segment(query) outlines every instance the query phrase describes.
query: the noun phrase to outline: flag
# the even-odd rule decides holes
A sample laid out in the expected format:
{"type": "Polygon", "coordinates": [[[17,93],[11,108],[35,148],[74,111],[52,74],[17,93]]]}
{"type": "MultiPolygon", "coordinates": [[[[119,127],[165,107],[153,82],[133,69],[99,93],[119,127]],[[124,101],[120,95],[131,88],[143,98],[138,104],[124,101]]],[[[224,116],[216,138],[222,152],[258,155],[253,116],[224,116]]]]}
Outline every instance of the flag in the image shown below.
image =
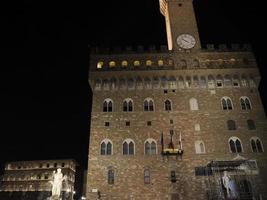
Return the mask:
{"type": "Polygon", "coordinates": [[[163,135],[163,131],[161,134],[161,138],[160,142],[163,147],[164,142],[163,135]]]}
{"type": "Polygon", "coordinates": [[[179,141],[180,149],[184,149],[182,147],[182,140],[181,133],[180,131],[179,141]]]}

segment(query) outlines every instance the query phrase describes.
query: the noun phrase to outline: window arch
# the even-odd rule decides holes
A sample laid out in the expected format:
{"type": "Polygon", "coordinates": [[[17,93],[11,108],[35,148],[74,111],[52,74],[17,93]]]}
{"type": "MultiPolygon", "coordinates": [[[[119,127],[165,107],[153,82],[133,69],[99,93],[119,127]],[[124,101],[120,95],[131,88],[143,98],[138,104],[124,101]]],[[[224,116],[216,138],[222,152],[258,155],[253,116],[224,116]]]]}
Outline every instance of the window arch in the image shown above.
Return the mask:
{"type": "Polygon", "coordinates": [[[263,147],[261,140],[257,137],[252,137],[250,140],[250,141],[252,152],[256,153],[260,153],[264,152],[263,147]]]}
{"type": "Polygon", "coordinates": [[[190,110],[195,111],[195,110],[199,110],[198,103],[197,99],[193,98],[192,97],[189,101],[190,106],[190,110]]]}
{"type": "Polygon", "coordinates": [[[196,140],[195,145],[196,154],[201,154],[205,153],[205,146],[203,141],[197,141],[196,140]]]}
{"type": "Polygon", "coordinates": [[[144,172],[144,182],[145,184],[149,184],[150,182],[150,170],[149,169],[145,169],[144,172]]]}
{"type": "Polygon", "coordinates": [[[114,169],[110,168],[108,170],[108,175],[107,173],[108,177],[107,176],[108,180],[108,184],[109,184],[113,185],[114,183],[115,176],[114,169]]]}
{"type": "Polygon", "coordinates": [[[250,119],[248,120],[247,121],[248,130],[256,130],[256,126],[254,121],[250,119]]]}
{"type": "Polygon", "coordinates": [[[124,139],[123,146],[123,155],[134,155],[135,153],[135,145],[133,140],[131,139],[126,139],[125,141],[124,139]]]}
{"type": "Polygon", "coordinates": [[[248,87],[248,81],[247,76],[243,74],[241,77],[241,85],[244,87],[248,87]]]}
{"type": "Polygon", "coordinates": [[[102,69],[104,64],[104,62],[100,61],[97,63],[97,69],[102,69]]]}
{"type": "Polygon", "coordinates": [[[121,64],[122,67],[127,67],[128,66],[128,62],[125,60],[123,60],[121,64]]]}
{"type": "Polygon", "coordinates": [[[223,97],[221,100],[221,105],[223,110],[232,110],[233,108],[232,100],[228,97],[223,97]]]}
{"type": "Polygon", "coordinates": [[[146,60],[146,66],[148,67],[152,66],[152,61],[150,60],[146,60]]]}
{"type": "Polygon", "coordinates": [[[234,120],[228,120],[227,123],[228,130],[236,130],[236,124],[234,120]]]}
{"type": "Polygon", "coordinates": [[[241,109],[244,110],[251,110],[251,103],[248,97],[241,97],[240,100],[241,109]]]}
{"type": "Polygon", "coordinates": [[[149,98],[146,98],[144,102],[144,111],[154,111],[154,103],[153,99],[149,98]]]}
{"type": "Polygon", "coordinates": [[[110,99],[105,99],[103,103],[103,112],[112,112],[113,108],[113,101],[110,99]]]}
{"type": "Polygon", "coordinates": [[[132,112],[133,110],[133,100],[129,98],[128,98],[124,100],[123,103],[123,112],[132,112]]]}
{"type": "Polygon", "coordinates": [[[112,141],[108,139],[106,139],[102,141],[100,147],[101,145],[101,150],[100,154],[103,155],[112,155],[112,148],[113,144],[112,146],[112,141]]]}
{"type": "Polygon", "coordinates": [[[231,137],[229,140],[229,144],[230,152],[233,153],[239,153],[243,152],[242,144],[240,139],[236,137],[231,137]]]}
{"type": "Polygon", "coordinates": [[[145,155],[153,155],[157,154],[157,147],[156,142],[155,140],[150,138],[151,139],[147,139],[144,144],[145,150],[145,155]]]}
{"type": "Polygon", "coordinates": [[[141,65],[139,60],[135,60],[134,63],[133,63],[135,67],[140,66],[141,65]]]}
{"type": "Polygon", "coordinates": [[[171,101],[167,99],[166,101],[165,99],[164,106],[165,111],[171,111],[172,109],[172,105],[171,101]]]}
{"type": "Polygon", "coordinates": [[[116,62],[114,61],[110,61],[109,63],[109,67],[112,68],[116,67],[116,62]]]}
{"type": "Polygon", "coordinates": [[[161,67],[164,65],[164,61],[162,60],[158,60],[158,66],[161,67]]]}

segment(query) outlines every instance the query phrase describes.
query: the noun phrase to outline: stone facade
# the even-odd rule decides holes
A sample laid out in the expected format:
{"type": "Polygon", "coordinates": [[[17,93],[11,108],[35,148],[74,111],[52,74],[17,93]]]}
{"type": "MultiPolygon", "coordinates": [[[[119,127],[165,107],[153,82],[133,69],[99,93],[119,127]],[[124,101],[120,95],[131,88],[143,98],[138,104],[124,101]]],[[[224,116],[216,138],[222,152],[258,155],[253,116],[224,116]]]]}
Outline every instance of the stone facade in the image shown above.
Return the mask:
{"type": "Polygon", "coordinates": [[[16,196],[20,199],[30,199],[33,195],[42,199],[45,199],[45,196],[50,196],[52,187],[51,183],[52,179],[53,171],[56,171],[57,168],[61,168],[63,175],[66,175],[67,177],[66,181],[64,181],[62,189],[63,193],[70,192],[74,191],[75,175],[76,168],[77,164],[74,160],[65,159],[63,160],[45,160],[27,161],[23,161],[9,162],[5,164],[5,170],[3,175],[1,179],[0,188],[0,196],[1,198],[6,195],[10,197],[10,199],[18,199],[14,197],[16,196]],[[27,192],[27,197],[25,196],[27,192]]]}
{"type": "MultiPolygon", "coordinates": [[[[257,88],[260,81],[260,76],[255,58],[248,45],[233,45],[229,47],[222,45],[216,47],[209,45],[205,48],[200,48],[198,43],[193,49],[185,50],[179,49],[173,40],[172,49],[163,46],[159,49],[152,47],[146,49],[142,47],[121,49],[93,49],[90,58],[90,65],[89,82],[93,92],[89,152],[87,186],[87,199],[136,199],[145,200],[156,199],[161,200],[192,199],[218,199],[220,195],[226,197],[222,184],[215,188],[213,181],[217,183],[221,180],[222,172],[235,166],[235,172],[231,171],[231,177],[236,178],[240,190],[245,190],[243,182],[239,180],[249,176],[250,185],[245,192],[248,196],[243,198],[267,199],[267,182],[261,177],[266,177],[266,154],[263,149],[267,141],[265,134],[267,129],[266,118],[257,88]],[[239,169],[245,161],[249,165],[256,162],[254,170],[249,170],[250,174],[239,169]],[[183,149],[182,155],[173,152],[165,153],[169,149],[171,142],[175,150],[183,149]],[[234,121],[234,130],[230,130],[229,120],[234,121]],[[171,107],[166,108],[166,99],[171,103],[171,107]],[[221,161],[227,163],[227,167],[222,167],[221,161]],[[214,167],[214,161],[218,161],[218,167],[214,167]],[[204,169],[205,173],[199,173],[198,169],[204,169]],[[150,100],[153,105],[153,110],[149,105],[150,100]],[[146,142],[150,142],[147,149],[146,142]],[[146,108],[146,99],[148,104],[146,108]]],[[[161,6],[171,7],[176,6],[182,7],[184,2],[188,5],[189,0],[181,1],[164,1],[161,6]]],[[[190,27],[190,19],[184,27],[185,31],[192,30],[192,35],[196,35],[198,31],[190,27]]],[[[172,11],[171,18],[177,18],[172,11]]],[[[193,10],[190,8],[185,15],[193,10]]]]}

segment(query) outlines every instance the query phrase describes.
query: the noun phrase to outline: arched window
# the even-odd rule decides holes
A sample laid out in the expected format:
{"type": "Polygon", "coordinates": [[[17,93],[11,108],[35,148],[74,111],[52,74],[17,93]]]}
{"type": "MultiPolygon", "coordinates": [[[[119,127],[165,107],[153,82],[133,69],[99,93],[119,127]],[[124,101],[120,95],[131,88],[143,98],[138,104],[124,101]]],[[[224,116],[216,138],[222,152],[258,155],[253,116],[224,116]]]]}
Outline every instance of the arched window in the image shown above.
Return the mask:
{"type": "Polygon", "coordinates": [[[254,137],[250,139],[250,141],[252,152],[257,153],[261,153],[263,152],[263,148],[262,143],[260,139],[256,137],[254,137]]]}
{"type": "Polygon", "coordinates": [[[195,111],[195,110],[199,110],[197,99],[193,98],[192,97],[189,101],[190,106],[190,110],[195,111]]]}
{"type": "Polygon", "coordinates": [[[242,150],[242,145],[240,139],[236,137],[233,137],[229,139],[229,143],[230,151],[233,153],[240,153],[244,150],[242,150]]]}
{"type": "Polygon", "coordinates": [[[116,67],[116,62],[114,61],[110,61],[109,63],[109,67],[112,68],[116,67]]]}
{"type": "Polygon", "coordinates": [[[158,60],[158,66],[161,67],[164,65],[164,61],[162,60],[158,60]]]}
{"type": "Polygon", "coordinates": [[[248,130],[256,130],[256,126],[254,121],[250,119],[248,120],[247,121],[248,130]]]}
{"type": "Polygon", "coordinates": [[[240,100],[241,109],[244,110],[251,110],[251,103],[248,97],[241,97],[240,100]]]}
{"type": "Polygon", "coordinates": [[[103,112],[112,112],[112,104],[113,104],[111,99],[105,99],[103,103],[103,112]]]}
{"type": "Polygon", "coordinates": [[[154,99],[149,98],[145,99],[144,104],[144,111],[154,111],[154,104],[153,100],[154,99]]]}
{"type": "Polygon", "coordinates": [[[152,67],[152,61],[151,60],[147,60],[146,62],[146,66],[150,67],[151,65],[152,67]]]}
{"type": "Polygon", "coordinates": [[[135,147],[133,140],[129,139],[126,139],[123,143],[123,155],[133,155],[135,154],[135,150],[134,145],[135,147]]]}
{"type": "Polygon", "coordinates": [[[108,184],[114,184],[114,170],[112,169],[108,169],[108,184]]]}
{"type": "Polygon", "coordinates": [[[236,124],[234,120],[228,120],[227,123],[228,130],[236,130],[236,124]]]}
{"type": "Polygon", "coordinates": [[[101,60],[100,62],[97,63],[97,69],[102,69],[104,64],[101,60]]]}
{"type": "Polygon", "coordinates": [[[155,155],[157,151],[156,142],[154,139],[147,139],[145,142],[145,155],[155,155]]]}
{"type": "Polygon", "coordinates": [[[225,110],[232,110],[233,108],[232,102],[230,98],[228,97],[223,97],[221,100],[222,109],[225,110]]]}
{"type": "Polygon", "coordinates": [[[127,100],[126,98],[123,102],[123,111],[126,112],[132,112],[133,110],[133,103],[132,99],[127,98],[127,100]]]}
{"type": "Polygon", "coordinates": [[[139,60],[135,60],[134,63],[135,68],[136,67],[140,66],[140,61],[139,60]]]}
{"type": "Polygon", "coordinates": [[[166,100],[164,103],[165,112],[166,111],[171,111],[172,109],[172,105],[170,100],[166,100]]]}
{"type": "Polygon", "coordinates": [[[106,139],[102,141],[101,144],[101,155],[112,155],[112,142],[110,140],[106,139]]]}
{"type": "Polygon", "coordinates": [[[195,145],[196,154],[201,154],[205,153],[205,146],[203,141],[197,141],[196,140],[195,145]]]}
{"type": "Polygon", "coordinates": [[[149,169],[145,169],[144,172],[144,183],[146,184],[150,184],[150,170],[149,169]]]}
{"type": "Polygon", "coordinates": [[[123,66],[121,67],[125,67],[124,68],[128,66],[128,63],[125,59],[124,61],[122,61],[121,65],[123,66]]]}

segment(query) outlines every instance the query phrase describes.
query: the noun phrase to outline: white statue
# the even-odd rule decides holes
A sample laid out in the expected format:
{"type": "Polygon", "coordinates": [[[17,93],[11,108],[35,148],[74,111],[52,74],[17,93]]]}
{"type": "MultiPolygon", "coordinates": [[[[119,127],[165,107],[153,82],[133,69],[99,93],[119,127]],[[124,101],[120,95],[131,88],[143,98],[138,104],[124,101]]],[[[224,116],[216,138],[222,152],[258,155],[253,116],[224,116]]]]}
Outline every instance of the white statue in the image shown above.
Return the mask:
{"type": "Polygon", "coordinates": [[[228,171],[224,171],[224,176],[222,178],[223,184],[226,189],[227,193],[227,198],[232,199],[237,199],[238,197],[237,187],[235,182],[234,179],[231,179],[227,172],[228,171]]]}
{"type": "Polygon", "coordinates": [[[60,168],[58,168],[56,173],[56,171],[53,171],[53,180],[51,181],[52,187],[52,197],[60,197],[62,186],[63,179],[64,180],[67,178],[63,177],[63,175],[60,168]]]}
{"type": "Polygon", "coordinates": [[[230,184],[230,177],[227,172],[228,171],[224,171],[224,174],[222,178],[223,184],[226,189],[227,193],[227,197],[230,197],[230,187],[229,182],[230,184]]]}

